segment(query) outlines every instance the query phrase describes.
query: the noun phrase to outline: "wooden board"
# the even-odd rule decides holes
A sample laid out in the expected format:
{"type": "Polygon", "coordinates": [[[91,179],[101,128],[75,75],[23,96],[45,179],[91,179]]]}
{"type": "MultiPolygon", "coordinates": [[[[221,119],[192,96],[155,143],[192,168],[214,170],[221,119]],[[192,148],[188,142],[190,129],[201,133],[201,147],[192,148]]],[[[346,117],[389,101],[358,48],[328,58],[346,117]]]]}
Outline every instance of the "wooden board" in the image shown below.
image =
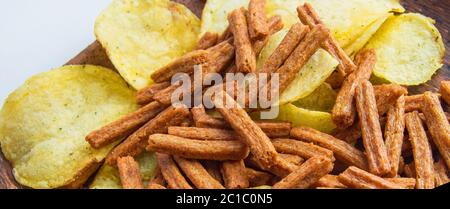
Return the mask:
{"type": "MultiPolygon", "coordinates": [[[[443,37],[447,51],[450,51],[450,17],[447,12],[450,11],[450,1],[444,0],[423,0],[419,1],[415,0],[403,0],[402,3],[409,12],[417,12],[423,14],[436,20],[436,24],[443,37]]],[[[94,42],[66,64],[91,64],[104,66],[114,69],[106,54],[98,42],[94,42]]],[[[447,52],[444,62],[444,67],[435,75],[431,81],[423,85],[411,87],[409,89],[411,93],[416,94],[428,91],[437,91],[440,81],[450,79],[450,56],[447,52]]],[[[24,188],[24,187],[18,184],[13,178],[11,166],[5,158],[0,149],[0,189],[10,188],[11,189],[24,188]]],[[[174,0],[185,5],[193,11],[196,15],[200,17],[204,6],[204,0],[174,0]]]]}

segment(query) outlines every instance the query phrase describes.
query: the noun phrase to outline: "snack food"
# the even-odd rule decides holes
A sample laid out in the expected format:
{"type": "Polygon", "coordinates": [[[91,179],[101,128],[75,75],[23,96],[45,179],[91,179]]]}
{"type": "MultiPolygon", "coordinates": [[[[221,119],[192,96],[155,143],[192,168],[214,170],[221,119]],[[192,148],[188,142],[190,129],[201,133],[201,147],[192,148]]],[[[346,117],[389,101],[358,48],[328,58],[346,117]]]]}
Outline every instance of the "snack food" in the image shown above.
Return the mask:
{"type": "Polygon", "coordinates": [[[209,174],[202,165],[198,161],[194,160],[185,159],[181,157],[177,156],[174,156],[174,159],[178,164],[181,169],[193,184],[199,189],[223,189],[224,187],[215,179],[211,176],[209,174]]]}
{"type": "Polygon", "coordinates": [[[238,161],[226,161],[222,163],[222,165],[221,170],[224,181],[225,187],[228,189],[239,189],[248,188],[249,186],[249,180],[243,159],[238,161]]]}
{"type": "Polygon", "coordinates": [[[389,177],[394,177],[398,175],[399,171],[400,157],[401,159],[403,140],[404,140],[405,122],[404,113],[405,115],[405,100],[403,95],[397,101],[394,106],[389,109],[387,117],[387,122],[385,128],[385,142],[387,153],[391,168],[388,174],[389,177]]]}
{"type": "Polygon", "coordinates": [[[139,166],[135,160],[131,157],[127,156],[129,157],[122,157],[117,160],[117,165],[119,173],[120,178],[124,189],[143,189],[144,187],[140,174],[139,166]]]}
{"type": "Polygon", "coordinates": [[[339,175],[338,178],[341,183],[351,188],[360,189],[405,189],[401,185],[394,183],[377,176],[355,167],[351,166],[344,172],[339,175]]]}
{"type": "Polygon", "coordinates": [[[161,169],[161,172],[168,185],[168,188],[173,189],[192,189],[192,188],[181,173],[179,169],[171,156],[166,154],[156,153],[156,157],[159,165],[161,169]]]}

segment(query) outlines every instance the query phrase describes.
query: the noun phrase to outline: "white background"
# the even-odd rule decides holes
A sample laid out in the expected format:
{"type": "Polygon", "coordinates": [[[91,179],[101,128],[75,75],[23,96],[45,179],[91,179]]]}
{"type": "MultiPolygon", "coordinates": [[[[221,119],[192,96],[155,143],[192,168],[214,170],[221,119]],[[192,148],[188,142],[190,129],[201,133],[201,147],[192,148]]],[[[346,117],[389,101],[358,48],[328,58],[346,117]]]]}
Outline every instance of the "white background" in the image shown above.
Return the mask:
{"type": "Polygon", "coordinates": [[[62,65],[73,57],[95,40],[93,29],[95,20],[97,16],[103,9],[107,7],[111,0],[1,0],[0,5],[0,100],[1,106],[6,97],[29,77],[38,73],[47,71],[51,69],[62,65]]]}

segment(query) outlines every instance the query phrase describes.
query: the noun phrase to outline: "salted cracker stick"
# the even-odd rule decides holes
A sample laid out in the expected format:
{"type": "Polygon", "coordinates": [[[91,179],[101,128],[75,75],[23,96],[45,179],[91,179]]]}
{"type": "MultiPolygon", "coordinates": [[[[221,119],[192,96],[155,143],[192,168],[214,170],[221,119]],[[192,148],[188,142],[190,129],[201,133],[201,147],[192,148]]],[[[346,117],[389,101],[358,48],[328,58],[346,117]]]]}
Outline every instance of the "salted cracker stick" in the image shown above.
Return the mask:
{"type": "Polygon", "coordinates": [[[246,173],[249,183],[250,187],[256,187],[265,185],[269,185],[271,182],[275,177],[275,176],[269,173],[262,171],[258,171],[247,167],[246,169],[246,173]]]}
{"type": "Polygon", "coordinates": [[[422,122],[417,111],[410,113],[405,114],[405,121],[412,147],[415,167],[417,184],[416,185],[416,189],[431,189],[435,187],[435,181],[433,163],[433,158],[430,144],[428,140],[427,135],[422,124],[422,122]]]}
{"type": "Polygon", "coordinates": [[[404,139],[405,123],[405,117],[404,119],[405,111],[405,99],[402,95],[397,101],[394,106],[389,109],[387,117],[387,122],[385,128],[385,142],[388,158],[391,166],[390,171],[387,175],[389,177],[396,177],[399,172],[399,168],[400,160],[402,152],[402,147],[404,139]]]}
{"type": "Polygon", "coordinates": [[[368,172],[352,166],[338,176],[338,180],[343,184],[350,188],[359,189],[406,189],[400,185],[396,184],[392,182],[375,175],[368,172]]]}
{"type": "Polygon", "coordinates": [[[305,160],[301,157],[297,155],[289,154],[285,154],[281,153],[279,154],[280,158],[281,158],[287,162],[293,165],[294,166],[299,166],[304,163],[305,160]]]}
{"type": "Polygon", "coordinates": [[[269,29],[267,17],[265,13],[266,0],[250,0],[248,11],[248,26],[250,37],[253,40],[258,40],[264,38],[269,35],[269,29]]]}
{"type": "Polygon", "coordinates": [[[317,188],[318,187],[323,188],[321,187],[332,188],[339,188],[343,189],[348,188],[338,180],[338,176],[334,175],[332,175],[328,174],[319,179],[319,180],[312,186],[317,188]]]}
{"type": "Polygon", "coordinates": [[[445,163],[442,159],[435,163],[434,162],[435,179],[435,183],[436,187],[437,187],[441,186],[450,182],[449,173],[449,171],[445,164],[445,163]]]}
{"type": "Polygon", "coordinates": [[[337,96],[336,103],[332,110],[332,118],[334,122],[340,129],[344,129],[350,127],[354,123],[356,114],[356,108],[354,104],[354,98],[356,87],[361,83],[368,80],[371,75],[376,62],[376,56],[374,50],[364,50],[357,55],[358,60],[359,60],[357,69],[352,73],[345,79],[339,92],[337,96]]]}
{"type": "Polygon", "coordinates": [[[96,148],[100,148],[112,143],[125,137],[131,134],[144,124],[154,117],[163,110],[167,106],[162,105],[157,102],[153,102],[131,113],[99,129],[92,132],[86,136],[86,140],[92,147],[96,148]]]}
{"type": "Polygon", "coordinates": [[[367,158],[368,166],[370,172],[376,175],[382,176],[390,172],[391,167],[384,142],[380,125],[378,112],[376,104],[374,92],[372,84],[367,80],[360,85],[356,89],[356,104],[357,110],[361,125],[362,136],[366,154],[367,158]]]}
{"type": "Polygon", "coordinates": [[[228,17],[230,28],[233,34],[235,47],[236,47],[236,64],[238,72],[247,73],[256,72],[256,56],[253,50],[251,41],[249,35],[248,31],[248,27],[244,8],[240,8],[231,12],[228,17]]]}
{"type": "Polygon", "coordinates": [[[367,169],[368,167],[366,157],[363,153],[354,147],[344,141],[337,139],[332,136],[318,131],[311,128],[303,127],[298,127],[291,130],[291,137],[300,140],[313,143],[317,145],[332,151],[337,159],[349,165],[353,165],[358,167],[362,169],[367,169]]]}
{"type": "Polygon", "coordinates": [[[182,84],[181,82],[177,82],[161,90],[156,94],[153,97],[154,100],[158,102],[167,106],[172,104],[172,96],[175,91],[179,88],[180,88],[182,84]]]}
{"type": "Polygon", "coordinates": [[[160,165],[162,175],[167,183],[167,187],[170,189],[192,189],[191,185],[189,184],[180,171],[173,159],[170,155],[160,153],[156,153],[156,157],[159,167],[160,165]]]}
{"type": "Polygon", "coordinates": [[[174,159],[177,163],[180,168],[183,172],[197,189],[224,189],[224,187],[215,179],[210,175],[202,165],[201,163],[196,160],[192,160],[183,158],[178,156],[174,156],[174,159]]]}
{"type": "Polygon", "coordinates": [[[248,188],[249,186],[249,179],[247,175],[243,159],[238,161],[224,161],[222,164],[221,170],[225,186],[228,189],[241,189],[248,188]]]}
{"type": "Polygon", "coordinates": [[[441,84],[440,91],[441,96],[442,94],[442,98],[449,106],[450,104],[450,81],[442,81],[441,84]]]}
{"type": "Polygon", "coordinates": [[[151,75],[152,81],[159,83],[163,82],[170,81],[175,74],[180,73],[185,73],[190,74],[194,73],[194,66],[199,65],[205,64],[208,60],[208,55],[209,57],[208,51],[204,50],[196,50],[191,52],[190,52],[172,62],[165,66],[159,69],[151,75]]]}
{"type": "Polygon", "coordinates": [[[238,137],[234,131],[221,129],[204,128],[188,127],[169,127],[168,130],[168,134],[170,135],[182,137],[186,138],[202,140],[223,141],[230,141],[237,140],[237,136],[238,137]]]}
{"type": "Polygon", "coordinates": [[[163,134],[154,134],[149,137],[147,149],[149,151],[154,151],[178,156],[190,159],[211,160],[217,160],[221,161],[228,160],[236,160],[245,159],[248,155],[249,152],[248,147],[239,141],[212,141],[196,140],[163,134]]]}
{"type": "Polygon", "coordinates": [[[308,159],[314,157],[321,157],[328,158],[334,161],[334,157],[332,151],[313,144],[291,139],[273,139],[272,142],[274,146],[279,153],[295,155],[308,159]]]}
{"type": "Polygon", "coordinates": [[[144,105],[149,104],[149,103],[154,101],[153,97],[159,92],[164,89],[170,86],[170,82],[164,82],[162,83],[156,83],[149,86],[145,88],[138,91],[136,97],[137,103],[141,105],[144,105]]]}
{"type": "Polygon", "coordinates": [[[167,188],[159,184],[153,183],[149,183],[147,187],[146,187],[147,189],[156,190],[167,189],[167,188]]]}
{"type": "Polygon", "coordinates": [[[325,158],[320,158],[314,157],[309,159],[298,168],[298,169],[287,176],[273,186],[274,189],[306,189],[308,188],[318,181],[324,176],[331,172],[333,168],[333,163],[329,159],[325,158]]]}
{"type": "Polygon", "coordinates": [[[142,127],[130,136],[123,142],[113,149],[111,153],[106,157],[106,163],[113,166],[116,164],[116,160],[120,157],[127,156],[136,156],[145,150],[147,144],[148,136],[155,133],[167,133],[167,127],[172,126],[178,125],[184,121],[189,114],[189,110],[185,107],[181,107],[177,108],[170,106],[154,118],[148,122],[142,127]]]}
{"type": "MultiPolygon", "coordinates": [[[[422,110],[423,105],[424,101],[424,94],[417,94],[419,95],[414,95],[406,96],[405,99],[405,111],[408,112],[418,111],[421,112],[422,110]]],[[[439,98],[442,96],[439,94],[431,93],[433,94],[439,98]]]]}
{"type": "Polygon", "coordinates": [[[400,96],[408,94],[408,90],[406,88],[399,85],[393,84],[384,84],[382,85],[375,85],[374,87],[374,91],[376,99],[377,107],[379,115],[382,116],[389,111],[389,108],[394,105],[400,96]]]}
{"type": "Polygon", "coordinates": [[[208,173],[217,181],[223,185],[223,180],[220,168],[222,162],[218,161],[204,160],[202,163],[202,164],[208,173]]]}
{"type": "Polygon", "coordinates": [[[218,43],[219,35],[216,33],[210,32],[206,32],[200,39],[196,46],[195,50],[205,50],[217,44],[218,43]]]}
{"type": "MultiPolygon", "coordinates": [[[[268,19],[269,30],[269,34],[272,35],[283,29],[284,25],[281,16],[277,15],[276,15],[268,19]]],[[[257,40],[252,43],[253,50],[256,56],[260,56],[259,55],[269,41],[270,40],[270,36],[266,36],[266,37],[260,40],[257,40]]]]}
{"type": "Polygon", "coordinates": [[[143,189],[144,187],[140,173],[139,165],[133,158],[133,157],[128,156],[126,157],[122,157],[117,160],[117,166],[121,182],[124,189],[143,189]]]}
{"type": "Polygon", "coordinates": [[[407,178],[398,177],[394,178],[385,178],[385,180],[386,180],[407,189],[414,189],[416,185],[416,179],[414,178],[407,178]]]}
{"type": "Polygon", "coordinates": [[[426,123],[429,131],[432,137],[434,143],[438,149],[441,156],[446,163],[447,167],[450,167],[450,125],[443,110],[440,102],[438,96],[430,92],[426,92],[424,95],[424,100],[422,109],[426,119],[426,123]]]}

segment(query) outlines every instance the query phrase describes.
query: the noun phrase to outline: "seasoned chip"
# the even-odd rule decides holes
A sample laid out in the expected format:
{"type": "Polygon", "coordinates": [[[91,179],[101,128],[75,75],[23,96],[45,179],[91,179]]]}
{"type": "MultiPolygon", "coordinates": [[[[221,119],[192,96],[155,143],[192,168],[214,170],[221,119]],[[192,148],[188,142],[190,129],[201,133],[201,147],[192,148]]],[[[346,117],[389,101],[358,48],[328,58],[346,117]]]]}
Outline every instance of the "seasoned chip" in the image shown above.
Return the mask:
{"type": "Polygon", "coordinates": [[[111,70],[101,67],[86,65],[88,66],[67,66],[34,76],[10,95],[6,101],[0,114],[0,141],[4,154],[13,165],[13,170],[16,180],[23,185],[35,188],[56,188],[70,185],[76,182],[78,187],[87,179],[77,179],[81,175],[86,178],[92,173],[115,144],[112,144],[101,149],[94,149],[84,140],[85,136],[94,129],[102,126],[136,109],[135,98],[135,93],[119,76],[111,70]]]}
{"type": "Polygon", "coordinates": [[[335,103],[337,95],[337,92],[334,90],[332,88],[329,84],[325,83],[320,86],[312,93],[306,97],[299,100],[293,103],[295,105],[299,107],[307,109],[316,111],[331,112],[332,109],[335,103]]]}
{"type": "Polygon", "coordinates": [[[426,82],[431,79],[432,75],[442,66],[442,61],[445,51],[441,35],[435,26],[433,25],[434,21],[419,14],[410,13],[397,16],[390,17],[368,43],[367,48],[376,49],[378,61],[373,72],[376,76],[394,83],[404,85],[417,85],[426,82]]]}
{"type": "Polygon", "coordinates": [[[181,56],[192,50],[195,46],[199,38],[200,22],[198,18],[188,9],[182,5],[168,0],[114,0],[112,3],[98,18],[95,25],[95,33],[97,38],[101,44],[106,50],[112,62],[117,69],[127,82],[137,89],[141,89],[152,83],[150,76],[155,71],[181,56]]]}
{"type": "Polygon", "coordinates": [[[313,111],[297,107],[292,104],[288,104],[280,106],[280,112],[277,120],[291,122],[294,127],[300,126],[304,126],[313,128],[320,131],[327,133],[331,133],[336,127],[334,123],[332,122],[331,118],[331,114],[326,112],[313,111]]]}

